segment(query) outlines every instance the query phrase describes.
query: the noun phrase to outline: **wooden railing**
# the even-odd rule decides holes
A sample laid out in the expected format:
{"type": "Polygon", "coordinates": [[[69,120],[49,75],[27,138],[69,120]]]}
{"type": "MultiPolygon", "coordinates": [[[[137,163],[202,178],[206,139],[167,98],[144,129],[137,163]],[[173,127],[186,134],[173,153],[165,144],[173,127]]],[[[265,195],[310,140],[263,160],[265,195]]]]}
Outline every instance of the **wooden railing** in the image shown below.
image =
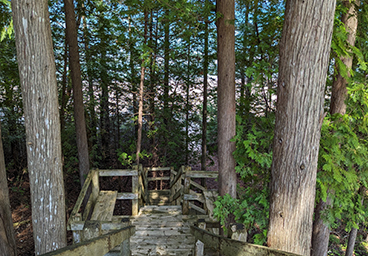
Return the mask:
{"type": "Polygon", "coordinates": [[[67,225],[67,229],[73,231],[73,239],[75,243],[82,242],[106,233],[112,230],[119,229],[126,226],[126,221],[128,223],[130,215],[113,215],[116,200],[132,200],[132,215],[134,216],[138,214],[139,208],[139,203],[143,203],[142,194],[143,188],[140,181],[141,177],[142,167],[135,166],[131,169],[124,169],[104,170],[94,169],[89,172],[79,196],[69,218],[67,225]],[[123,176],[131,176],[132,182],[132,192],[100,191],[99,177],[106,177],[123,176]],[[87,202],[84,208],[82,206],[83,202],[87,202]],[[98,228],[95,228],[96,224],[98,228]]]}
{"type": "Polygon", "coordinates": [[[121,244],[120,256],[131,256],[130,245],[130,237],[134,234],[135,230],[134,226],[127,226],[125,228],[111,232],[101,236],[76,244],[62,248],[58,250],[43,254],[43,256],[79,256],[81,255],[100,256],[104,255],[117,246],[121,244]]]}
{"type": "Polygon", "coordinates": [[[204,247],[209,248],[218,252],[222,255],[227,256],[290,256],[302,256],[296,254],[268,248],[268,247],[256,245],[237,240],[224,237],[211,233],[199,227],[191,226],[191,233],[195,236],[196,240],[202,241],[200,243],[196,243],[196,256],[203,256],[204,247]]]}
{"type": "Polygon", "coordinates": [[[142,175],[143,185],[145,188],[145,192],[144,196],[147,204],[163,204],[168,203],[170,195],[170,191],[165,188],[170,180],[171,173],[173,172],[173,167],[147,167],[143,169],[142,175]],[[157,183],[155,184],[149,184],[151,183],[157,183]],[[149,188],[155,188],[153,190],[149,188]],[[166,197],[166,199],[163,198],[166,197]]]}
{"type": "Polygon", "coordinates": [[[173,171],[170,182],[171,194],[170,201],[174,204],[180,204],[182,201],[182,209],[184,215],[188,215],[190,208],[194,210],[198,213],[203,215],[207,215],[211,213],[213,209],[213,203],[217,196],[217,191],[210,191],[206,188],[194,180],[195,178],[204,179],[208,179],[210,178],[215,179],[219,176],[217,172],[207,171],[192,171],[191,167],[185,166],[187,167],[182,166],[178,172],[173,171]],[[194,201],[200,202],[200,204],[195,205],[194,201]]]}

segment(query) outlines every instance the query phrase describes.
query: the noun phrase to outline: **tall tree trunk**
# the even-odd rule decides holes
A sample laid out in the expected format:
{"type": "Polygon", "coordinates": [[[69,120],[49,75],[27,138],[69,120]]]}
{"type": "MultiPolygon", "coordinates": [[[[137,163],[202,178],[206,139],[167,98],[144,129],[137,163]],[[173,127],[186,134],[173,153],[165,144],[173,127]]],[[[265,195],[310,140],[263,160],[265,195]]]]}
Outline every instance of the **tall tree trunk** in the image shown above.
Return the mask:
{"type": "Polygon", "coordinates": [[[186,136],[185,143],[186,141],[185,160],[185,164],[188,165],[189,165],[189,111],[190,91],[190,51],[191,47],[190,40],[190,36],[188,39],[187,59],[187,68],[186,95],[186,136]]]}
{"type": "Polygon", "coordinates": [[[81,71],[79,53],[78,47],[77,30],[75,17],[74,6],[73,0],[64,0],[65,13],[66,21],[66,30],[67,40],[69,47],[69,54],[72,85],[73,87],[74,111],[74,115],[76,131],[76,137],[78,153],[79,167],[79,171],[81,186],[83,186],[85,178],[89,171],[89,159],[88,144],[86,128],[85,115],[83,99],[82,86],[81,71]]]}
{"type": "MultiPolygon", "coordinates": [[[[333,203],[331,196],[332,191],[328,191],[326,202],[321,199],[315,210],[315,220],[313,224],[312,245],[311,256],[327,255],[330,231],[329,224],[324,221],[322,215],[323,211],[329,207],[331,207],[333,203]]],[[[331,115],[339,113],[343,116],[346,112],[346,106],[345,101],[347,97],[347,87],[348,81],[344,78],[336,65],[337,74],[335,75],[332,87],[330,110],[331,115]]],[[[356,0],[355,4],[347,1],[343,3],[349,8],[347,13],[342,16],[342,23],[345,24],[346,31],[348,32],[347,43],[351,46],[355,46],[356,32],[358,23],[355,5],[360,3],[356,0]]],[[[348,71],[348,75],[350,78],[350,71],[352,67],[353,57],[351,56],[342,56],[340,59],[345,65],[348,71]]]]}
{"type": "MultiPolygon", "coordinates": [[[[143,113],[143,105],[144,87],[145,67],[145,63],[144,59],[142,59],[141,70],[140,84],[139,93],[139,98],[138,119],[138,127],[137,142],[136,159],[136,163],[138,167],[139,165],[139,155],[141,151],[142,137],[142,131],[143,125],[142,121],[143,113]]],[[[144,44],[148,43],[147,42],[148,19],[148,13],[145,9],[144,15],[144,19],[145,23],[144,28],[144,44]]]]}
{"type": "MultiPolygon", "coordinates": [[[[164,100],[163,98],[164,104],[164,123],[165,127],[164,131],[164,141],[165,145],[168,145],[169,125],[169,121],[168,123],[170,113],[169,108],[169,88],[170,90],[169,84],[170,66],[169,68],[170,52],[170,42],[169,38],[170,32],[170,24],[167,20],[164,26],[164,100]]],[[[167,151],[167,147],[164,147],[164,158],[166,162],[167,151]]],[[[168,19],[169,14],[167,10],[165,13],[165,19],[168,19]]]]}
{"type": "Polygon", "coordinates": [[[12,2],[13,16],[17,50],[17,55],[24,107],[28,163],[32,208],[32,222],[36,256],[66,246],[66,233],[65,200],[61,153],[60,123],[57,92],[56,73],[47,0],[38,1],[16,0],[12,2]]]}
{"type": "MultiPolygon", "coordinates": [[[[348,242],[346,250],[345,256],[353,256],[355,244],[356,239],[357,235],[357,230],[358,229],[353,227],[350,232],[348,240],[348,242]]],[[[366,194],[366,188],[363,186],[361,186],[359,190],[359,194],[361,195],[361,199],[360,203],[362,206],[364,202],[364,198],[366,194]]],[[[357,224],[358,226],[358,223],[357,224]]]]}
{"type": "Polygon", "coordinates": [[[101,88],[100,111],[100,116],[101,138],[102,160],[105,165],[107,160],[110,155],[110,131],[109,96],[109,80],[107,71],[108,67],[106,62],[107,54],[104,49],[101,54],[101,58],[100,62],[101,68],[101,88]]]}
{"type": "Polygon", "coordinates": [[[217,21],[218,64],[218,86],[217,90],[218,100],[218,148],[219,170],[219,189],[220,195],[230,194],[234,198],[236,198],[236,184],[235,161],[233,155],[235,148],[235,142],[229,141],[236,135],[235,122],[236,109],[235,104],[235,28],[234,24],[235,18],[235,4],[234,0],[217,0],[217,12],[222,15],[217,21]]]}
{"type": "Polygon", "coordinates": [[[158,159],[157,150],[155,128],[156,130],[155,119],[155,99],[156,91],[155,87],[156,81],[156,75],[155,68],[156,62],[157,40],[157,24],[155,27],[156,37],[153,33],[153,23],[154,13],[151,9],[150,22],[150,48],[152,49],[153,53],[152,55],[151,53],[150,70],[150,93],[149,97],[150,101],[149,103],[150,115],[150,127],[149,127],[151,134],[151,150],[152,158],[151,162],[152,166],[157,166],[158,164],[158,159]]]}
{"type": "MultiPolygon", "coordinates": [[[[89,139],[89,152],[92,152],[94,146],[96,145],[97,141],[97,120],[96,116],[95,107],[96,103],[94,94],[92,74],[93,73],[91,65],[92,60],[91,59],[89,47],[89,36],[86,17],[84,15],[83,20],[84,20],[83,25],[83,32],[84,46],[86,66],[87,70],[88,90],[89,101],[88,101],[89,123],[88,121],[89,126],[87,139],[88,137],[89,139]]],[[[94,162],[94,154],[90,160],[90,162],[94,162]]]]}
{"type": "Polygon", "coordinates": [[[277,95],[277,105],[272,168],[271,172],[270,197],[270,219],[267,242],[270,247],[303,255],[310,255],[312,227],[318,155],[320,136],[320,130],[324,116],[323,110],[324,92],[328,65],[336,0],[321,1],[317,0],[307,1],[298,1],[290,0],[286,2],[285,17],[282,38],[280,45],[280,56],[279,75],[277,95]]]}
{"type": "MultiPolygon", "coordinates": [[[[208,39],[209,35],[208,28],[208,23],[207,16],[205,22],[204,44],[204,53],[203,74],[203,99],[202,120],[202,148],[201,165],[201,169],[205,171],[206,171],[207,149],[207,99],[208,76],[208,39]]],[[[209,4],[207,0],[206,0],[205,4],[209,4]]]]}
{"type": "MultiPolygon", "coordinates": [[[[337,66],[336,69],[338,72],[334,79],[331,96],[330,113],[333,114],[339,113],[343,115],[346,113],[346,106],[345,101],[347,97],[347,81],[341,74],[337,66]]],[[[347,32],[347,41],[348,45],[354,47],[355,43],[358,21],[356,5],[359,5],[360,1],[356,0],[355,3],[351,3],[347,0],[343,4],[348,8],[349,8],[347,13],[343,15],[341,20],[344,25],[347,32]]],[[[350,71],[352,67],[353,60],[352,51],[350,56],[342,56],[340,59],[345,65],[348,71],[348,77],[350,77],[350,71]]]]}
{"type": "Polygon", "coordinates": [[[1,133],[1,122],[0,125],[0,250],[3,254],[1,255],[12,256],[17,256],[17,251],[15,239],[15,235],[13,225],[12,216],[9,198],[9,194],[7,181],[5,164],[3,148],[1,133]]]}
{"type": "Polygon", "coordinates": [[[63,133],[65,126],[65,111],[67,100],[67,93],[68,81],[67,77],[68,57],[68,47],[66,37],[65,38],[65,43],[64,54],[63,58],[64,62],[62,77],[62,89],[61,96],[60,111],[61,133],[63,133]]]}

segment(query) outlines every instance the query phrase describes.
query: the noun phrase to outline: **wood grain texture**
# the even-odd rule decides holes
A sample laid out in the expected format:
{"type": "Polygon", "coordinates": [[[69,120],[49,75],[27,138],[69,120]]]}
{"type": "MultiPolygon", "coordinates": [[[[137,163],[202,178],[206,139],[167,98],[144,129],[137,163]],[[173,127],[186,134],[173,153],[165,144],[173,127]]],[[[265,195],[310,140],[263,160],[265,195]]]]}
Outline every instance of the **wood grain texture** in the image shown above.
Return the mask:
{"type": "Polygon", "coordinates": [[[318,154],[320,137],[320,130],[324,116],[323,107],[325,86],[330,50],[332,31],[336,1],[332,0],[314,0],[310,1],[288,0],[286,4],[285,20],[280,48],[280,59],[277,95],[277,106],[271,179],[270,210],[270,219],[268,235],[268,245],[273,248],[310,256],[311,241],[318,154]]]}
{"type": "Polygon", "coordinates": [[[32,1],[28,0],[14,0],[12,4],[13,17],[17,52],[17,56],[25,117],[28,168],[29,172],[32,207],[32,222],[36,255],[66,246],[66,226],[64,184],[62,168],[63,164],[61,154],[60,122],[58,100],[55,65],[47,0],[32,1]]]}

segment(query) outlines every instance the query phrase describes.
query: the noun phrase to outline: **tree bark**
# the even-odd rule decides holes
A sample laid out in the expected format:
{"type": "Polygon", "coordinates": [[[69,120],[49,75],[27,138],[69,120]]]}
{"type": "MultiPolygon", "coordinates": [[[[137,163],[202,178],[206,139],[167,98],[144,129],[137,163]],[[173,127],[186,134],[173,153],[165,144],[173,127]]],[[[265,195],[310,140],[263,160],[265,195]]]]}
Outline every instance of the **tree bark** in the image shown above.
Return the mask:
{"type": "Polygon", "coordinates": [[[312,227],[318,155],[320,136],[320,130],[324,116],[323,110],[324,92],[328,65],[336,0],[321,1],[317,0],[307,1],[300,1],[288,0],[286,4],[285,19],[280,47],[280,58],[275,131],[273,146],[273,158],[271,174],[270,195],[270,219],[267,242],[270,247],[303,255],[310,255],[312,227]]]}
{"type": "Polygon", "coordinates": [[[0,125],[0,250],[3,254],[1,255],[12,256],[17,256],[17,251],[15,239],[15,235],[13,225],[12,216],[9,198],[9,194],[7,181],[5,164],[1,133],[1,122],[0,125]]]}
{"type": "Polygon", "coordinates": [[[235,122],[235,116],[236,112],[235,105],[235,28],[234,24],[235,20],[235,4],[234,0],[217,0],[217,12],[221,15],[217,22],[218,61],[218,86],[217,90],[218,100],[218,147],[219,169],[219,189],[220,195],[230,194],[234,198],[236,198],[236,184],[235,161],[233,155],[235,148],[235,142],[229,141],[236,135],[235,122]]]}
{"type": "Polygon", "coordinates": [[[189,114],[190,90],[190,59],[191,41],[189,36],[188,40],[187,59],[187,72],[186,91],[186,129],[185,127],[186,132],[185,141],[186,145],[185,156],[185,164],[188,165],[189,165],[189,139],[190,141],[189,134],[189,114]]]}
{"type": "MultiPolygon", "coordinates": [[[[322,214],[325,209],[332,206],[333,202],[330,194],[335,192],[329,190],[326,201],[320,200],[315,211],[315,220],[313,225],[312,244],[311,256],[327,255],[330,231],[329,225],[322,219],[322,214]]],[[[331,115],[339,113],[343,116],[346,112],[346,106],[345,101],[347,98],[347,87],[348,81],[342,75],[336,64],[337,75],[335,75],[332,87],[330,110],[331,115]]],[[[353,46],[355,45],[356,33],[358,23],[355,5],[360,3],[356,0],[355,4],[348,1],[343,2],[349,9],[347,13],[343,15],[341,20],[345,27],[348,33],[347,40],[348,45],[353,46]]],[[[343,56],[339,58],[345,65],[348,72],[348,77],[350,77],[350,71],[352,67],[353,60],[353,56],[343,56]]]]}
{"type": "MultiPolygon", "coordinates": [[[[164,26],[164,97],[163,101],[164,103],[164,110],[163,108],[164,119],[163,117],[165,129],[164,130],[164,141],[165,145],[168,145],[168,137],[170,129],[169,128],[169,118],[170,114],[169,107],[169,85],[170,67],[169,65],[170,57],[169,53],[170,49],[170,24],[167,20],[164,26]]],[[[166,162],[167,151],[167,147],[164,147],[164,158],[166,162]]],[[[168,19],[169,14],[167,10],[165,13],[165,19],[168,19]]]]}
{"type": "MultiPolygon", "coordinates": [[[[337,66],[336,69],[338,72],[334,79],[332,87],[331,97],[330,112],[332,114],[339,113],[343,115],[346,113],[346,106],[345,101],[347,97],[347,81],[341,74],[337,66]]],[[[348,12],[342,16],[341,22],[345,25],[346,32],[348,32],[347,41],[348,45],[353,47],[355,44],[358,21],[356,5],[359,5],[359,0],[356,0],[355,3],[351,3],[347,0],[342,3],[349,8],[348,12]]],[[[353,59],[352,53],[350,56],[344,56],[340,57],[341,60],[345,65],[348,71],[348,77],[350,77],[350,71],[352,67],[353,59]]]]}
{"type": "MultiPolygon", "coordinates": [[[[139,166],[139,155],[141,151],[142,137],[143,119],[142,121],[143,115],[143,102],[144,88],[145,68],[145,63],[144,59],[142,59],[141,70],[140,84],[139,93],[139,98],[138,119],[138,129],[136,157],[136,165],[139,166]]],[[[148,13],[149,12],[145,11],[144,16],[144,23],[145,21],[144,30],[144,44],[148,43],[147,42],[148,18],[148,13]]]]}
{"type": "Polygon", "coordinates": [[[63,179],[61,151],[60,124],[55,66],[48,9],[48,1],[44,0],[40,1],[16,0],[12,2],[13,16],[17,50],[17,54],[25,117],[26,137],[32,208],[32,222],[36,256],[66,246],[66,229],[64,183],[63,179]]]}
{"type": "Polygon", "coordinates": [[[85,178],[89,171],[89,159],[88,144],[86,128],[85,115],[84,105],[83,101],[82,84],[80,62],[78,46],[77,31],[74,8],[73,0],[64,0],[65,13],[66,21],[66,30],[67,40],[69,47],[69,54],[71,77],[73,89],[74,109],[74,115],[76,131],[76,137],[78,153],[79,166],[79,170],[81,186],[83,186],[85,178]]]}
{"type": "MultiPolygon", "coordinates": [[[[202,121],[202,149],[201,164],[201,168],[202,170],[206,171],[207,149],[207,99],[208,76],[208,38],[209,34],[208,29],[208,23],[207,18],[209,17],[206,17],[205,25],[204,40],[204,53],[203,74],[203,100],[202,121]]],[[[208,0],[206,0],[205,4],[208,4],[208,0]]]]}

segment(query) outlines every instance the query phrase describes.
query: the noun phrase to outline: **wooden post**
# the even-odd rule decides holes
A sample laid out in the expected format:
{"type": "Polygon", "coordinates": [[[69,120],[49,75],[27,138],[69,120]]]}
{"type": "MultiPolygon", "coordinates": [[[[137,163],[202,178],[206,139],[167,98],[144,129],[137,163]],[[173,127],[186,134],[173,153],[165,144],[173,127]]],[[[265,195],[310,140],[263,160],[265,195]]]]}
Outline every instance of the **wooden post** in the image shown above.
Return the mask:
{"type": "MultiPolygon", "coordinates": [[[[173,167],[170,167],[170,184],[172,184],[172,181],[173,183],[175,177],[173,173],[173,167]]],[[[170,190],[170,199],[174,194],[175,196],[175,185],[171,187],[170,190]]],[[[176,200],[173,201],[175,202],[171,202],[170,200],[170,204],[175,205],[176,200]]]]}
{"type": "Polygon", "coordinates": [[[120,256],[131,256],[130,243],[130,238],[125,239],[123,242],[122,241],[120,252],[120,256]]]}
{"type": "MultiPolygon", "coordinates": [[[[196,241],[195,252],[195,256],[203,256],[204,254],[204,243],[199,240],[196,241]]],[[[198,227],[204,230],[206,229],[206,224],[204,219],[199,219],[198,222],[198,227]]]]}
{"type": "MultiPolygon", "coordinates": [[[[185,166],[183,171],[184,179],[184,184],[183,193],[184,195],[187,194],[189,195],[190,191],[190,180],[191,178],[187,176],[187,173],[191,171],[191,167],[187,166],[185,166]]],[[[188,215],[189,213],[189,201],[183,197],[183,207],[182,209],[183,215],[188,215]]]]}
{"type": "Polygon", "coordinates": [[[142,198],[143,194],[142,195],[142,190],[144,191],[142,176],[143,175],[142,170],[143,172],[142,164],[139,165],[138,176],[138,180],[139,184],[138,189],[138,207],[139,209],[142,205],[143,207],[143,202],[142,198]]]}
{"type": "Polygon", "coordinates": [[[148,186],[148,169],[146,166],[143,170],[144,179],[145,195],[144,194],[146,204],[149,203],[149,199],[148,186]]]}
{"type": "Polygon", "coordinates": [[[92,199],[92,203],[91,208],[93,209],[95,203],[99,195],[100,188],[99,185],[99,170],[97,169],[93,169],[92,172],[92,195],[91,193],[92,199]]]}
{"type": "MultiPolygon", "coordinates": [[[[138,205],[139,187],[138,189],[139,183],[138,178],[138,174],[137,175],[132,176],[132,193],[134,193],[135,194],[137,199],[132,199],[132,216],[134,216],[138,215],[138,205]]],[[[138,173],[138,167],[139,166],[135,165],[133,166],[133,170],[136,170],[137,172],[138,173]]]]}
{"type": "Polygon", "coordinates": [[[244,224],[231,224],[231,229],[232,233],[231,238],[232,239],[240,241],[247,242],[247,230],[245,228],[244,224]]]}
{"type": "Polygon", "coordinates": [[[91,221],[86,221],[83,230],[83,234],[82,241],[86,241],[100,236],[101,234],[102,236],[101,229],[101,222],[96,220],[89,220],[91,221]]]}

